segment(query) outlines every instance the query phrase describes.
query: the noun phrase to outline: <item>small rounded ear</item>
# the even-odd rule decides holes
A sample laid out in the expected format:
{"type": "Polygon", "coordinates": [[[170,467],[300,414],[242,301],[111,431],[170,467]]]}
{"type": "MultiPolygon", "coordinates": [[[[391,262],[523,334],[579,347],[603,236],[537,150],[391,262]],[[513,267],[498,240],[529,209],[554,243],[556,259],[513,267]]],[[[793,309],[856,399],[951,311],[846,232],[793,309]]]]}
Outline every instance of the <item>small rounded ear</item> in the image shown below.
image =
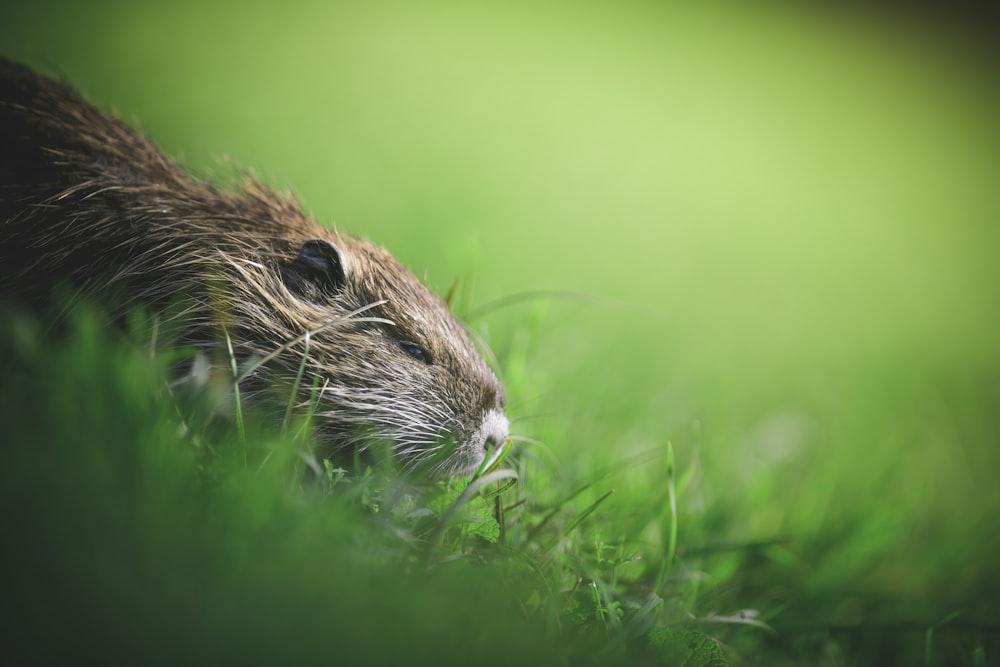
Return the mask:
{"type": "Polygon", "coordinates": [[[323,296],[336,294],[343,288],[346,278],[343,261],[340,253],[334,245],[324,240],[308,240],[302,246],[295,260],[281,268],[282,279],[289,290],[301,297],[308,299],[317,299],[323,296]]]}

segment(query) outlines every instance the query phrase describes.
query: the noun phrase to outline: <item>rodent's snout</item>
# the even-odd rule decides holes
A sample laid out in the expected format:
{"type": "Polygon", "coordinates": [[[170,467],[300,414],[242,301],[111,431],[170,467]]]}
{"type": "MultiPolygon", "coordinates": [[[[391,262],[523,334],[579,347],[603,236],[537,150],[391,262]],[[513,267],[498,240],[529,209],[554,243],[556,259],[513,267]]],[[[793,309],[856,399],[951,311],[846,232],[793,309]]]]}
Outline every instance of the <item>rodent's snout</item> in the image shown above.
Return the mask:
{"type": "Polygon", "coordinates": [[[491,409],[485,413],[482,424],[483,442],[484,450],[492,447],[495,449],[504,445],[509,437],[509,422],[506,416],[501,410],[495,409],[491,409]]]}
{"type": "Polygon", "coordinates": [[[482,465],[488,455],[499,455],[501,449],[507,442],[509,435],[509,422],[503,411],[491,408],[484,412],[482,418],[474,432],[466,439],[460,442],[456,454],[449,463],[448,475],[468,475],[482,465]]]}

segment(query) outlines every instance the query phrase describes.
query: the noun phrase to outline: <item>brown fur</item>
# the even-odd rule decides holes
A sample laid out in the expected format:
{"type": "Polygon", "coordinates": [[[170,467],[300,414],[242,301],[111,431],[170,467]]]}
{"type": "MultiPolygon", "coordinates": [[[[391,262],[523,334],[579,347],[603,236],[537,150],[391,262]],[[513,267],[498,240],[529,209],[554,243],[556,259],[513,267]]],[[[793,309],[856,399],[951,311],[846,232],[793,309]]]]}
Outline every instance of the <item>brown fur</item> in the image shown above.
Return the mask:
{"type": "MultiPolygon", "coordinates": [[[[446,305],[385,250],[363,240],[325,229],[303,214],[297,203],[253,182],[234,193],[192,179],[145,138],[89,104],[68,87],[15,64],[0,59],[0,294],[42,304],[59,282],[96,297],[114,294],[121,312],[139,305],[160,313],[180,298],[185,305],[185,340],[209,352],[219,344],[223,324],[240,361],[266,356],[311,330],[304,386],[320,385],[318,437],[327,450],[351,451],[387,440],[405,463],[416,465],[453,445],[454,449],[436,465],[436,474],[466,473],[481,460],[486,442],[497,445],[507,437],[502,388],[446,305]]],[[[300,340],[253,372],[244,395],[274,382],[290,382],[299,368],[307,341],[300,340]]]]}

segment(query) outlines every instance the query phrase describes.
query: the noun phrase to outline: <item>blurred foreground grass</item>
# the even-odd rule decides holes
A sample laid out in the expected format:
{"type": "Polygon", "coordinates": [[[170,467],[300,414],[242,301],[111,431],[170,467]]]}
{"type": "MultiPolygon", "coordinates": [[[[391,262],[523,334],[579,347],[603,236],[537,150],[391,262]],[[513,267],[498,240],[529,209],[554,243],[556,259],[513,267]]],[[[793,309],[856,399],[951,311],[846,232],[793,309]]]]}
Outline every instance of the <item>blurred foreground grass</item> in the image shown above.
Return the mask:
{"type": "MultiPolygon", "coordinates": [[[[508,6],[414,3],[209,5],[178,2],[167,6],[102,3],[6,7],[0,30],[2,53],[65,75],[95,100],[136,121],[198,175],[230,175],[233,163],[253,167],[271,184],[293,186],[319,219],[383,243],[442,291],[459,274],[471,289],[468,312],[524,290],[570,290],[601,299],[531,299],[472,318],[499,357],[517,433],[543,441],[558,461],[526,447],[524,524],[584,484],[565,511],[579,514],[613,488],[582,534],[642,555],[623,579],[650,584],[664,552],[667,441],[688,479],[679,497],[679,547],[658,614],[724,615],[754,607],[779,634],[740,635],[731,655],[750,662],[804,659],[832,664],[924,660],[942,664],[997,662],[1000,444],[1000,273],[995,256],[1000,244],[1000,105],[994,69],[964,43],[905,17],[777,6],[689,8],[590,3],[508,6]]],[[[352,522],[258,509],[287,500],[279,472],[266,492],[233,472],[232,492],[186,537],[205,500],[184,486],[149,493],[150,502],[182,501],[140,530],[144,540],[177,540],[190,568],[218,586],[205,599],[240,610],[248,624],[263,600],[306,589],[304,571],[321,578],[344,563],[344,534],[378,539],[352,522]],[[193,550],[214,522],[239,525],[233,546],[303,541],[271,580],[266,555],[193,550]],[[248,574],[227,588],[234,567],[248,574]]],[[[483,651],[523,632],[490,631],[491,603],[464,597],[457,581],[436,598],[419,579],[388,580],[379,613],[347,612],[384,591],[363,577],[315,589],[317,598],[342,595],[344,619],[304,627],[375,643],[432,651],[408,616],[437,601],[458,619],[482,619],[473,636],[483,651]]],[[[66,397],[28,413],[19,384],[7,381],[4,414],[38,418],[37,442],[66,440],[70,432],[117,453],[151,439],[170,463],[171,420],[138,412],[133,430],[113,427],[137,406],[121,406],[90,425],[66,397]]],[[[160,563],[126,581],[130,553],[121,553],[102,580],[81,569],[61,583],[68,590],[89,581],[78,604],[155,579],[160,563]]],[[[16,525],[23,531],[46,516],[27,512],[16,525]]],[[[62,553],[79,538],[63,534],[51,547],[62,553]]],[[[79,363],[104,365],[106,349],[79,363]]],[[[185,616],[184,635],[201,627],[185,616]]],[[[179,577],[189,566],[162,565],[179,577]]],[[[115,597],[117,615],[132,603],[115,597]]]]}

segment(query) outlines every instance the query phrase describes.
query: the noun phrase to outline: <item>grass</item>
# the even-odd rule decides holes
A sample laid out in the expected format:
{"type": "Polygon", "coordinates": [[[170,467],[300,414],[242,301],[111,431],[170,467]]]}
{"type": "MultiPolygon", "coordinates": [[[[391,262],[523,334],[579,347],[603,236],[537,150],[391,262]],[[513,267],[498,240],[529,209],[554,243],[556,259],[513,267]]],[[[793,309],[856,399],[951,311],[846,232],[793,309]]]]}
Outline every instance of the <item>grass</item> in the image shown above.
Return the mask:
{"type": "Polygon", "coordinates": [[[314,662],[545,664],[753,664],[783,660],[880,661],[945,664],[992,654],[996,635],[979,610],[955,612],[927,623],[935,604],[882,594],[832,593],[803,561],[809,548],[788,539],[701,545],[677,538],[697,526],[711,531],[712,513],[694,507],[698,463],[677,471],[670,442],[662,459],[646,456],[640,465],[662,476],[663,486],[631,508],[615,507],[617,466],[580,484],[566,468],[524,446],[501,469],[479,471],[469,479],[429,484],[382,465],[349,471],[312,459],[302,418],[278,430],[256,421],[253,408],[229,400],[223,387],[188,394],[167,382],[169,364],[177,354],[151,355],[150,328],[135,319],[131,335],[116,334],[96,311],[81,309],[61,333],[46,335],[34,316],[6,311],[2,388],[7,445],[2,484],[6,534],[12,536],[1,565],[12,574],[4,604],[15,622],[8,637],[11,653],[31,662],[177,661],[314,662]],[[864,623],[843,622],[845,603],[864,623]]]}
{"type": "Polygon", "coordinates": [[[1000,137],[995,66],[962,35],[898,14],[769,5],[752,8],[544,3],[521,7],[435,3],[300,3],[286,8],[55,3],[5,7],[0,33],[3,54],[67,75],[93,99],[136,121],[195,174],[227,178],[226,155],[280,187],[290,183],[321,220],[383,243],[443,293],[461,275],[454,306],[490,346],[508,393],[517,446],[506,464],[519,478],[500,495],[463,493],[461,488],[425,488],[376,469],[366,476],[320,469],[320,482],[305,487],[299,417],[283,435],[246,412],[243,441],[231,420],[217,418],[230,398],[164,395],[164,358],[150,359],[140,330],[126,346],[86,316],[62,336],[45,336],[31,317],[4,316],[4,515],[11,541],[4,563],[17,645],[27,655],[181,657],[269,662],[342,661],[576,664],[681,660],[720,645],[729,664],[997,664],[1000,582],[998,533],[1000,276],[996,266],[1000,137]]]}
{"type": "Polygon", "coordinates": [[[430,485],[376,467],[350,472],[326,464],[317,480],[308,481],[309,448],[302,439],[254,424],[253,409],[221,411],[225,398],[200,394],[183,397],[166,381],[168,365],[162,356],[149,356],[150,340],[114,335],[98,314],[82,309],[59,336],[46,337],[32,317],[7,312],[3,385],[7,463],[2,474],[6,531],[12,538],[4,554],[4,571],[14,572],[4,603],[15,622],[9,640],[12,653],[29,662],[130,660],[155,661],[323,662],[329,660],[450,664],[485,663],[610,664],[677,648],[678,638],[646,642],[650,629],[659,626],[657,590],[642,585],[635,544],[608,540],[601,507],[613,490],[578,511],[569,503],[579,492],[545,506],[533,494],[529,463],[478,474],[472,479],[430,485]],[[503,531],[494,516],[494,500],[505,505],[503,531]],[[48,640],[53,627],[59,629],[60,642],[48,640]]]}

